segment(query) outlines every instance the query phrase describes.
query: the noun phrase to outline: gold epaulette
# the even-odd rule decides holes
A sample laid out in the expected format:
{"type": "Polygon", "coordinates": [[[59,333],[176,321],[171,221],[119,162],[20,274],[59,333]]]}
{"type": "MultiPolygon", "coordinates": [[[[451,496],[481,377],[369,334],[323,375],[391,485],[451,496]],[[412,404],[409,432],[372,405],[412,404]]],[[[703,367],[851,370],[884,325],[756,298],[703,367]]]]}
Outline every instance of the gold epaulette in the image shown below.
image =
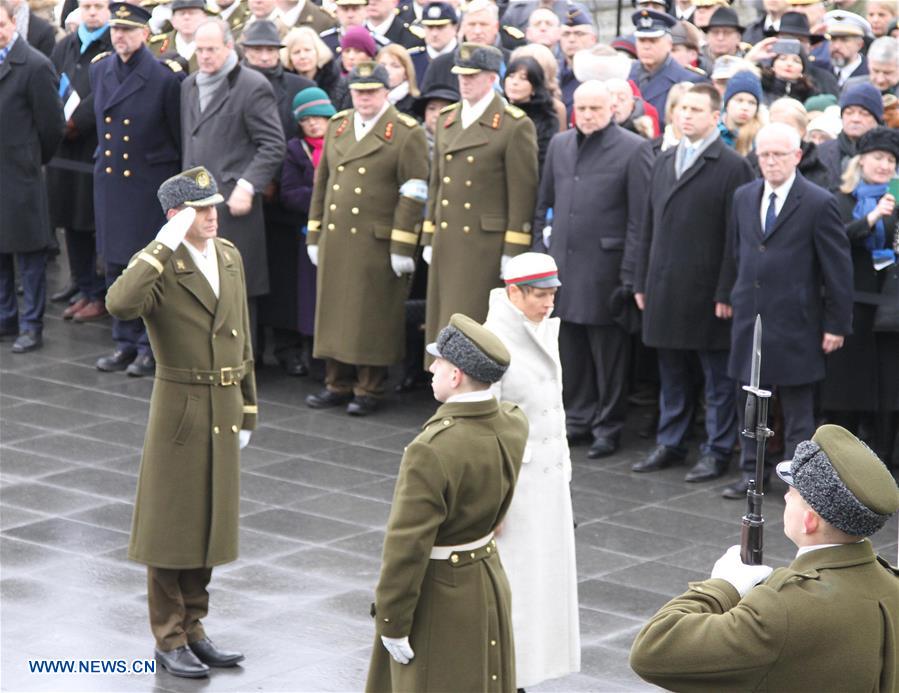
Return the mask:
{"type": "Polygon", "coordinates": [[[91,59],[91,64],[95,63],[107,57],[113,53],[110,51],[105,51],[98,54],[91,59]]]}
{"type": "Polygon", "coordinates": [[[686,67],[689,71],[693,72],[702,76],[707,76],[707,72],[702,69],[701,68],[690,65],[686,65],[686,67]]]}
{"type": "Polygon", "coordinates": [[[234,248],[236,248],[236,247],[233,242],[227,239],[220,236],[216,238],[222,243],[227,246],[234,248]]]}
{"type": "Polygon", "coordinates": [[[520,119],[526,115],[523,110],[511,104],[505,104],[505,112],[512,117],[516,119],[520,119]]]}
{"type": "Polygon", "coordinates": [[[516,27],[509,25],[504,25],[502,28],[510,37],[516,40],[521,40],[525,38],[525,34],[521,30],[516,27]]]}
{"type": "Polygon", "coordinates": [[[149,38],[148,43],[157,43],[164,40],[168,38],[168,32],[160,34],[157,34],[149,38]]]}
{"type": "Polygon", "coordinates": [[[408,30],[412,35],[421,40],[425,40],[425,32],[423,28],[417,25],[411,24],[407,26],[408,30]]]}
{"type": "Polygon", "coordinates": [[[461,103],[457,102],[458,103],[451,104],[443,108],[438,112],[441,114],[447,113],[455,109],[460,107],[461,103]]]}
{"type": "Polygon", "coordinates": [[[335,121],[348,116],[352,111],[352,109],[346,109],[336,113],[336,114],[330,117],[330,121],[335,121]]]}
{"type": "Polygon", "coordinates": [[[177,60],[171,59],[166,59],[162,61],[173,73],[178,73],[183,71],[181,64],[177,60]]]}
{"type": "Polygon", "coordinates": [[[398,113],[398,119],[405,125],[410,128],[417,127],[418,123],[415,119],[407,114],[403,113],[398,113]]]}

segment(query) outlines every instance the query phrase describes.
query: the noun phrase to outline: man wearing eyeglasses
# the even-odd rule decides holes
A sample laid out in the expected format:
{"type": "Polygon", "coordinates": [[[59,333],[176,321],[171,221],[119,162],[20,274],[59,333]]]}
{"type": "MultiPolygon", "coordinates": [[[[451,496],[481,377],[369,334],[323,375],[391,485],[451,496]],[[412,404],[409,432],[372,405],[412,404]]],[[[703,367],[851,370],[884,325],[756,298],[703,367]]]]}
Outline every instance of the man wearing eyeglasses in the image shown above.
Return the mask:
{"type": "MultiPolygon", "coordinates": [[[[822,188],[809,182],[796,169],[802,155],[797,130],[782,123],[772,123],[759,130],[755,146],[763,179],[743,185],[734,193],[734,216],[733,257],[737,276],[731,293],[732,315],[731,350],[727,373],[738,383],[738,412],[744,412],[745,393],[740,386],[749,382],[754,321],[758,313],[763,320],[761,382],[765,389],[774,389],[780,400],[784,418],[785,458],[791,458],[797,443],[810,438],[814,431],[813,399],[815,383],[825,376],[825,355],[839,349],[852,328],[852,271],[849,242],[842,225],[835,197],[822,188]]],[[[755,445],[744,442],[741,458],[742,478],[723,491],[724,498],[743,499],[755,465],[755,445]]]]}
{"type": "Polygon", "coordinates": [[[558,46],[563,58],[558,80],[562,95],[562,100],[567,110],[569,121],[573,112],[573,106],[574,92],[580,83],[574,75],[573,66],[574,55],[581,50],[589,49],[597,43],[597,33],[588,14],[573,6],[562,23],[558,46]]]}

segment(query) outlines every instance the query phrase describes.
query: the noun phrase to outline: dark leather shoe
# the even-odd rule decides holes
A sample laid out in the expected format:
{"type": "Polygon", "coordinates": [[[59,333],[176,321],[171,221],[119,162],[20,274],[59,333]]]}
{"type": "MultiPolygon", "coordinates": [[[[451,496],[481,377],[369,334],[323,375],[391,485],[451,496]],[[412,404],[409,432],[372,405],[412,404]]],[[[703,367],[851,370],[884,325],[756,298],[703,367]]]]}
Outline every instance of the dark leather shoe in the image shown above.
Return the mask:
{"type": "Polygon", "coordinates": [[[13,353],[24,353],[36,350],[42,347],[42,336],[40,332],[34,331],[26,331],[18,335],[12,347],[13,353]]]}
{"type": "Polygon", "coordinates": [[[663,445],[657,445],[647,458],[642,461],[632,465],[631,470],[635,472],[652,472],[661,470],[673,465],[681,463],[685,457],[673,449],[663,445]]]}
{"type": "Polygon", "coordinates": [[[605,457],[613,454],[618,448],[618,442],[612,438],[608,437],[597,437],[593,442],[586,454],[589,459],[595,459],[605,457]]]}
{"type": "Polygon", "coordinates": [[[128,366],[136,358],[136,353],[131,351],[117,349],[111,355],[99,358],[96,363],[96,368],[101,371],[106,372],[115,372],[124,371],[128,366]]]}
{"type": "Polygon", "coordinates": [[[687,473],[684,480],[691,483],[703,482],[719,478],[725,474],[729,465],[729,460],[725,459],[720,459],[711,454],[707,454],[700,457],[694,466],[687,473]]]}
{"type": "Polygon", "coordinates": [[[305,400],[308,407],[315,409],[323,409],[342,405],[347,403],[353,399],[352,393],[338,393],[325,388],[317,393],[308,395],[305,400]]]}
{"type": "Polygon", "coordinates": [[[104,300],[97,300],[86,303],[83,308],[76,312],[73,316],[74,321],[81,323],[88,322],[105,318],[108,314],[104,300]]]}
{"type": "Polygon", "coordinates": [[[207,637],[198,641],[189,644],[189,647],[197,657],[202,662],[211,667],[232,667],[243,661],[245,657],[242,653],[235,651],[228,651],[219,649],[207,637]]]}
{"type": "Polygon", "coordinates": [[[347,406],[347,413],[354,416],[366,416],[375,412],[379,405],[379,399],[369,396],[355,396],[347,406]]]}
{"type": "Polygon", "coordinates": [[[287,375],[298,377],[302,377],[308,375],[308,367],[304,364],[299,352],[295,351],[291,351],[282,359],[278,360],[287,375]]]}
{"type": "Polygon", "coordinates": [[[741,479],[726,487],[722,492],[722,497],[731,500],[745,499],[747,493],[750,477],[744,475],[741,479]]]}
{"type": "Polygon", "coordinates": [[[400,383],[395,386],[395,391],[398,393],[405,393],[410,392],[416,389],[426,382],[427,378],[423,372],[421,373],[416,373],[408,374],[402,379],[400,383]]]}
{"type": "Polygon", "coordinates": [[[167,671],[174,676],[186,678],[199,678],[208,677],[209,667],[200,660],[189,647],[185,645],[167,652],[155,650],[156,661],[167,671]]]}
{"type": "Polygon", "coordinates": [[[50,296],[50,301],[55,303],[68,301],[78,293],[78,287],[73,282],[68,285],[59,291],[50,296]]]}
{"type": "Polygon", "coordinates": [[[62,316],[64,320],[72,320],[76,313],[88,306],[89,302],[87,298],[81,297],[76,302],[71,304],[63,311],[62,316]]]}
{"type": "Polygon", "coordinates": [[[152,354],[141,354],[134,359],[131,364],[127,366],[126,371],[127,375],[133,377],[152,377],[155,373],[155,360],[152,354]]]}

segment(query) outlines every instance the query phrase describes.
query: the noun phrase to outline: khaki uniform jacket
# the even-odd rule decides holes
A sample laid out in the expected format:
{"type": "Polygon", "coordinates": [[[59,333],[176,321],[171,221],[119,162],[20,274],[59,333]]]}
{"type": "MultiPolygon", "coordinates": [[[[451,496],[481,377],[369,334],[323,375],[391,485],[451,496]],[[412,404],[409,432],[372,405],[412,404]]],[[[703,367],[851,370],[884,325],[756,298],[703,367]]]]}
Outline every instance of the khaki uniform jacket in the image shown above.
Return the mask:
{"type": "Polygon", "coordinates": [[[327,10],[317,5],[311,0],[305,0],[305,4],[303,9],[300,14],[295,26],[311,26],[318,34],[328,29],[338,26],[338,22],[335,16],[327,10]]]}
{"type": "Polygon", "coordinates": [[[432,342],[453,313],[461,312],[482,323],[486,317],[490,290],[501,285],[500,276],[501,255],[518,255],[529,250],[537,191],[537,148],[535,127],[522,110],[506,104],[497,94],[478,121],[463,130],[461,122],[461,104],[457,103],[444,109],[438,119],[435,131],[434,159],[431,171],[428,209],[421,242],[434,248],[428,279],[426,327],[426,342],[432,342]]]}
{"type": "MultiPolygon", "coordinates": [[[[154,56],[160,59],[177,54],[177,50],[175,40],[175,29],[168,32],[155,35],[150,37],[147,43],[148,48],[154,56]]],[[[197,55],[195,51],[188,62],[188,74],[196,73],[199,68],[197,55]]],[[[171,63],[167,62],[166,64],[177,73],[181,71],[180,65],[176,63],[179,69],[175,69],[171,63]]]]}
{"type": "Polygon", "coordinates": [[[412,256],[418,242],[424,203],[400,194],[400,186],[412,179],[427,181],[428,153],[425,133],[415,120],[390,106],[360,141],[355,140],[352,109],[337,113],[330,121],[320,162],[316,172],[308,224],[307,244],[319,246],[314,344],[314,356],[357,365],[387,366],[403,359],[405,342],[404,303],[408,290],[408,277],[397,277],[391,268],[390,253],[412,256]]]}
{"type": "Polygon", "coordinates": [[[214,240],[219,265],[220,289],[218,300],[183,244],[175,252],[155,241],[139,252],[107,292],[108,311],[121,320],[143,318],[157,364],[139,478],[128,554],[130,559],[159,568],[182,569],[216,566],[238,558],[239,470],[238,431],[256,427],[257,405],[243,267],[239,252],[228,240],[214,240]],[[223,369],[243,366],[246,373],[239,380],[223,369]],[[167,369],[183,369],[170,377],[167,369]],[[233,379],[234,385],[221,384],[233,379]]]}
{"type": "Polygon", "coordinates": [[[892,693],[898,690],[897,655],[899,648],[899,574],[876,558],[869,540],[858,543],[815,550],[798,557],[789,567],[775,570],[763,584],[752,589],[742,600],[729,582],[717,579],[692,584],[689,591],[665,605],[639,633],[631,651],[631,666],[645,680],[673,691],[809,691],[822,692],[872,691],[892,693]]]}
{"type": "Polygon", "coordinates": [[[376,635],[366,688],[370,692],[395,691],[512,692],[516,691],[509,586],[494,543],[479,551],[454,555],[445,560],[429,560],[431,547],[470,543],[488,534],[502,520],[511,501],[527,438],[528,424],[523,412],[515,405],[490,399],[485,401],[448,403],[441,406],[406,450],[401,463],[384,544],[382,567],[373,613],[376,621],[376,635]],[[408,665],[400,665],[391,658],[379,639],[381,635],[394,638],[408,636],[416,657],[408,665]]]}

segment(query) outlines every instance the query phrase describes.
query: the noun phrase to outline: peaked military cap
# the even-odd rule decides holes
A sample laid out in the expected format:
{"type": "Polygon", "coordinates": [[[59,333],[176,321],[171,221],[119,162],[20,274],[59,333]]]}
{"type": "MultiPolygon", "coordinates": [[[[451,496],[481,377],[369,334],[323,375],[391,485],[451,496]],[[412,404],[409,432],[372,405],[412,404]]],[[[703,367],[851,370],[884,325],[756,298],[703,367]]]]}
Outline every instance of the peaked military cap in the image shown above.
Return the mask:
{"type": "Polygon", "coordinates": [[[671,28],[675,25],[677,20],[671,16],[665,13],[646,9],[636,11],[632,14],[631,18],[635,28],[634,36],[638,38],[658,38],[670,32],[671,28]]]}
{"type": "Polygon", "coordinates": [[[350,73],[348,77],[348,84],[350,89],[356,90],[360,90],[384,88],[389,88],[389,76],[385,67],[372,61],[365,61],[357,64],[350,73]]]}
{"type": "Polygon", "coordinates": [[[171,5],[171,10],[173,13],[178,10],[187,9],[200,9],[209,14],[209,10],[206,5],[205,0],[172,0],[171,5]]]}
{"type": "Polygon", "coordinates": [[[856,36],[860,37],[873,36],[872,30],[869,22],[861,16],[849,11],[841,10],[833,10],[826,13],[824,17],[825,31],[831,36],[856,36]]]}
{"type": "Polygon", "coordinates": [[[205,207],[221,203],[225,199],[218,192],[216,181],[205,167],[199,166],[182,172],[164,181],[158,190],[157,196],[164,212],[184,205],[191,207],[205,207]]]}
{"type": "Polygon", "coordinates": [[[454,55],[454,65],[451,71],[455,74],[469,75],[484,71],[500,72],[503,62],[503,54],[497,47],[467,42],[458,47],[454,55]]]}
{"type": "Polygon", "coordinates": [[[458,17],[455,10],[449,2],[436,1],[427,3],[423,8],[422,15],[420,22],[423,26],[438,26],[450,24],[458,24],[458,17]]]}
{"type": "Polygon", "coordinates": [[[552,256],[544,253],[526,252],[513,257],[508,261],[503,279],[506,286],[513,285],[525,285],[537,288],[552,288],[561,286],[558,276],[558,268],[552,256]]]}
{"type": "Polygon", "coordinates": [[[151,16],[150,12],[143,8],[126,2],[113,2],[109,4],[110,18],[109,22],[110,26],[115,26],[127,28],[132,27],[142,27],[147,26],[151,16]]]}
{"type": "Polygon", "coordinates": [[[504,344],[494,333],[464,314],[457,313],[452,315],[448,325],[441,330],[435,343],[429,344],[426,349],[429,354],[447,360],[475,380],[486,383],[496,382],[502,378],[510,363],[510,355],[504,344]]]}
{"type": "Polygon", "coordinates": [[[876,533],[899,508],[899,488],[883,462],[863,443],[847,430],[839,426],[828,424],[818,428],[811,440],[799,443],[792,460],[779,463],[776,468],[777,474],[788,484],[796,489],[809,506],[831,525],[850,535],[865,537],[876,533]]]}
{"type": "Polygon", "coordinates": [[[277,27],[272,21],[266,20],[255,21],[245,26],[242,33],[240,43],[244,46],[261,46],[282,48],[283,46],[277,27]]]}

